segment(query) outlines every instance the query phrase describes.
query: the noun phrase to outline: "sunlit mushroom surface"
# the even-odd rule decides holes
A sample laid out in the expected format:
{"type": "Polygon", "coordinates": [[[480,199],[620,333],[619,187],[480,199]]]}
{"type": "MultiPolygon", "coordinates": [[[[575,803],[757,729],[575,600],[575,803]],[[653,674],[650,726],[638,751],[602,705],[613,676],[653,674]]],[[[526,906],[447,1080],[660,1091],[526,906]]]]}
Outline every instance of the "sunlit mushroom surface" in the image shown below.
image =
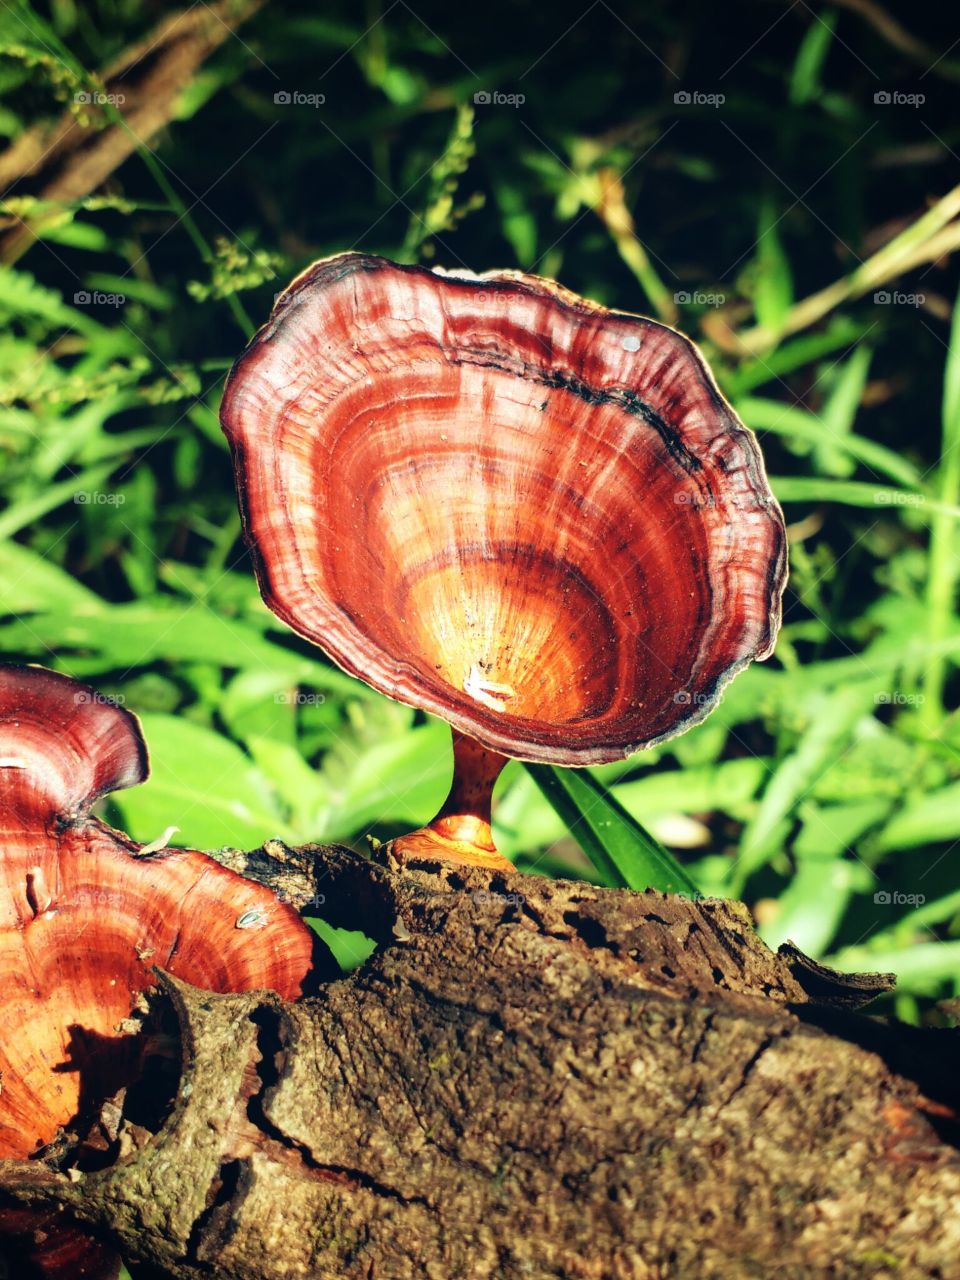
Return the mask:
{"type": "MultiPolygon", "coordinates": [[[[127,1082],[137,1049],[137,1039],[122,1028],[140,993],[154,982],[154,965],[201,987],[221,992],[272,988],[288,999],[298,996],[311,965],[314,937],[292,908],[196,851],[148,851],[91,815],[90,806],[106,793],[141,782],[147,775],[146,750],[135,718],[91,689],[64,676],[36,668],[0,667],[0,1116],[0,1158],[27,1158],[55,1138],[60,1127],[92,1119],[100,1103],[127,1082]]],[[[112,1275],[116,1262],[72,1228],[51,1230],[47,1224],[34,1265],[49,1276],[112,1275]]],[[[0,1209],[0,1233],[29,1231],[35,1224],[28,1212],[0,1209]]]]}
{"type": "Polygon", "coordinates": [[[707,714],[724,682],[751,660],[768,655],[776,636],[784,574],[784,529],[753,437],[726,405],[698,351],[685,337],[653,321],[606,310],[540,278],[509,274],[478,277],[429,271],[351,252],[312,266],[280,296],[270,320],[237,363],[226,390],[221,420],[234,452],[241,506],[264,598],[276,613],[350,672],[392,697],[435,713],[489,748],[526,759],[578,765],[614,759],[675,733],[707,714]]]}

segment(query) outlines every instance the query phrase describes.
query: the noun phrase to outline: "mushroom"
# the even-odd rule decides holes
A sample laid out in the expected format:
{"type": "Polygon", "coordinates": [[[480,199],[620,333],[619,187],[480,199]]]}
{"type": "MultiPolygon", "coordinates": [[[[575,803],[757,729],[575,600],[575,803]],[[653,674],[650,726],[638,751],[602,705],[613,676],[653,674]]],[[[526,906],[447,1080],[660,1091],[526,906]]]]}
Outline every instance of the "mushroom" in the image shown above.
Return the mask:
{"type": "MultiPolygon", "coordinates": [[[[88,687],[46,669],[4,666],[0,668],[0,1135],[0,1158],[27,1160],[68,1126],[93,1119],[101,1103],[129,1080],[137,1065],[137,1038],[122,1027],[158,967],[203,988],[221,992],[272,988],[288,999],[299,996],[314,959],[315,937],[291,907],[200,853],[180,850],[150,853],[91,814],[91,804],[111,791],[141,783],[148,773],[146,748],[135,717],[88,687]],[[240,927],[256,911],[258,929],[240,927]]],[[[42,1277],[113,1276],[118,1267],[117,1256],[56,1215],[9,1207],[0,1207],[0,1234],[20,1237],[16,1249],[42,1277]]]]}
{"type": "Polygon", "coordinates": [[[270,318],[237,361],[226,386],[221,420],[232,449],[242,516],[263,598],[280,618],[375,690],[449,721],[455,736],[456,779],[439,817],[421,831],[393,842],[395,852],[440,855],[499,866],[489,827],[490,792],[506,756],[575,767],[609,762],[669,738],[705,718],[728,681],[752,660],[769,656],[776,638],[785,573],[785,533],[755,439],[724,401],[701,354],[686,337],[649,319],[608,310],[542,278],[503,271],[482,276],[402,265],[349,252],[312,265],[279,296],[270,318]]]}

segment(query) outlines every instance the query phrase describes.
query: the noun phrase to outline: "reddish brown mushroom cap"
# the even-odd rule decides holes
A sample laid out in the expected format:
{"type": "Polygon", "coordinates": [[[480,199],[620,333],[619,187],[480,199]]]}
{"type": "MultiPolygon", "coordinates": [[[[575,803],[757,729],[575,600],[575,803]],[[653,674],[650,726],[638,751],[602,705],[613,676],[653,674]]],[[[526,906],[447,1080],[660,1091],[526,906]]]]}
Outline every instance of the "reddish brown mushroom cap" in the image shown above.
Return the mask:
{"type": "Polygon", "coordinates": [[[37,668],[0,666],[0,813],[5,827],[14,816],[27,827],[57,814],[65,823],[87,810],[99,796],[144,782],[148,772],[147,752],[136,719],[103,695],[56,673],[37,668]]]}
{"type": "Polygon", "coordinates": [[[698,350],[683,336],[650,320],[605,310],[543,279],[518,275],[459,277],[352,253],[315,264],[292,284],[231,373],[221,417],[232,447],[244,521],[264,599],[293,629],[322,646],[339,665],[390,696],[434,713],[491,750],[530,760],[579,765],[610,761],[674,734],[706,715],[724,684],[752,659],[767,656],[776,638],[785,568],[784,522],[767,485],[757,443],[724,402],[698,350]]]}
{"type": "MultiPolygon", "coordinates": [[[[0,668],[0,1158],[29,1158],[92,1102],[97,1104],[123,1084],[134,1062],[135,1039],[119,1028],[158,966],[200,987],[224,992],[272,988],[288,999],[299,995],[313,960],[315,937],[291,907],[196,851],[171,851],[138,857],[141,847],[89,814],[93,799],[143,780],[148,772],[146,750],[135,717],[88,688],[58,674],[35,668],[0,668]]],[[[51,1230],[32,1262],[45,1275],[111,1274],[115,1263],[72,1228],[51,1230]]],[[[0,1213],[0,1230],[27,1231],[32,1219],[19,1211],[0,1213]]]]}

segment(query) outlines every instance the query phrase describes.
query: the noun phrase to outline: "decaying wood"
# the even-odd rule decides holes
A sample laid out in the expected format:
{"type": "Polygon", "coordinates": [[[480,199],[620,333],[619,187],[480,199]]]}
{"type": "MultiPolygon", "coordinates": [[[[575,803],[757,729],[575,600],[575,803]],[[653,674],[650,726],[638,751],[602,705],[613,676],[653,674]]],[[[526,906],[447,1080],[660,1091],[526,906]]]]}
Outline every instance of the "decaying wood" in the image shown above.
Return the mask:
{"type": "Polygon", "coordinates": [[[158,1123],[112,1117],[113,1162],[99,1172],[60,1171],[38,1162],[5,1165],[0,1180],[26,1202],[58,1203],[113,1235],[131,1258],[148,1260],[175,1277],[484,1280],[627,1280],[777,1277],[960,1277],[957,1033],[890,1025],[856,1009],[890,981],[840,978],[788,949],[775,956],[754,936],[746,912],[735,904],[613,891],[525,876],[431,866],[378,865],[341,850],[290,850],[274,843],[254,854],[223,857],[303,906],[323,895],[326,917],[376,936],[381,947],[361,969],[307,1001],[287,1006],[271,995],[212,996],[163,978],[161,996],[178,1018],[184,1063],[175,1100],[158,1123]]]}

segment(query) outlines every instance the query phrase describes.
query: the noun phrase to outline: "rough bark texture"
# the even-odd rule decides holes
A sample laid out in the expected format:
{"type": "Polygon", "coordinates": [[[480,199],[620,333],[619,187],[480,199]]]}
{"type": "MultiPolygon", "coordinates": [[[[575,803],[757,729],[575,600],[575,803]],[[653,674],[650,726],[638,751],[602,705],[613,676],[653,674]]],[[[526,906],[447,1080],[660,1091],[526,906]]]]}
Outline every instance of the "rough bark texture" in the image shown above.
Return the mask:
{"type": "Polygon", "coordinates": [[[841,979],[788,949],[774,956],[754,936],[746,912],[734,904],[613,891],[475,869],[377,865],[340,850],[288,850],[274,843],[253,855],[222,855],[236,869],[272,883],[300,905],[321,891],[340,924],[376,935],[382,947],[360,971],[295,1006],[266,995],[212,996],[164,979],[181,1028],[183,1069],[176,1098],[154,1134],[138,1124],[121,1124],[113,1164],[98,1172],[57,1172],[37,1162],[5,1165],[0,1180],[26,1202],[59,1203],[117,1238],[125,1252],[179,1277],[482,1280],[618,1280],[807,1277],[960,1277],[957,1033],[892,1026],[855,1010],[888,984],[881,978],[841,979]]]}

